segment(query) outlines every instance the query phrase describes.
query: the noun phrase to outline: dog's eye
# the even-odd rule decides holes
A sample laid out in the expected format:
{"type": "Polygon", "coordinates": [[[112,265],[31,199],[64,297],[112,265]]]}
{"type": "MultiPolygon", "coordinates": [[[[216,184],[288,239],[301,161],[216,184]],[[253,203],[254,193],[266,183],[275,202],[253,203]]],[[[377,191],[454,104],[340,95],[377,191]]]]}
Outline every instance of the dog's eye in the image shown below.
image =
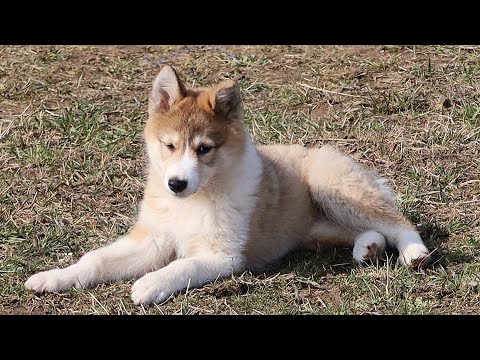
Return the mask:
{"type": "Polygon", "coordinates": [[[166,144],[166,147],[171,150],[173,150],[171,151],[175,150],[175,148],[173,144],[166,144]]]}
{"type": "Polygon", "coordinates": [[[212,148],[211,146],[205,145],[201,145],[197,150],[197,154],[199,155],[203,155],[208,153],[212,148]]]}

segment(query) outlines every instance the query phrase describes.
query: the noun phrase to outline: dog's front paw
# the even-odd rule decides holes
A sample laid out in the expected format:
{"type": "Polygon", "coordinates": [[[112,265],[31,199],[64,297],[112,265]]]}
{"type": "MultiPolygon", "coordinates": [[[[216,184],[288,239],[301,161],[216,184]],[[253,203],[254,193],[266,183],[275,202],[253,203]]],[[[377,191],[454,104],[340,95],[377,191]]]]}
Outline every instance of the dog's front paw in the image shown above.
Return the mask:
{"type": "Polygon", "coordinates": [[[160,303],[167,299],[174,291],[168,291],[162,278],[161,274],[157,273],[150,273],[145,275],[134,283],[132,289],[131,298],[135,304],[139,304],[148,305],[153,303],[156,304],[160,303]]]}
{"type": "Polygon", "coordinates": [[[55,269],[47,271],[41,272],[31,276],[25,283],[25,287],[30,290],[33,290],[40,293],[45,292],[56,292],[66,290],[71,288],[75,286],[75,279],[67,270],[63,269],[55,269]]]}
{"type": "Polygon", "coordinates": [[[430,253],[429,252],[425,245],[417,243],[412,243],[407,246],[404,250],[399,253],[399,258],[402,264],[408,266],[416,267],[424,265],[428,262],[430,253]]]}

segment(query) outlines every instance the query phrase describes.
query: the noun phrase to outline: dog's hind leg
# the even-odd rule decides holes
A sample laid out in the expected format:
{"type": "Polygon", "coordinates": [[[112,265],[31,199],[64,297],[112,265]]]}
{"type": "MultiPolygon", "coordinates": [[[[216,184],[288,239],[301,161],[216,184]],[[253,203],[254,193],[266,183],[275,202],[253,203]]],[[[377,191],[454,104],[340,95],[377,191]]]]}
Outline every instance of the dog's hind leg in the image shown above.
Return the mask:
{"type": "Polygon", "coordinates": [[[359,262],[368,259],[382,251],[385,245],[384,236],[390,245],[396,247],[399,252],[399,260],[406,265],[417,265],[425,261],[429,253],[418,233],[410,221],[403,216],[396,206],[393,194],[384,181],[372,172],[368,171],[349,157],[329,146],[325,146],[319,149],[310,149],[303,161],[304,175],[308,183],[313,201],[320,207],[329,221],[357,234],[354,240],[354,256],[359,262]]]}
{"type": "Polygon", "coordinates": [[[318,250],[326,248],[343,246],[346,247],[353,245],[355,237],[355,232],[348,230],[341,226],[326,219],[321,219],[314,223],[302,245],[306,248],[313,250],[318,250]]]}
{"type": "Polygon", "coordinates": [[[326,219],[323,219],[316,222],[309,232],[309,234],[303,245],[312,250],[318,250],[331,247],[353,246],[353,258],[359,262],[363,262],[369,260],[373,260],[385,251],[386,244],[385,237],[381,234],[373,230],[369,230],[364,232],[360,232],[345,228],[326,219]]]}
{"type": "Polygon", "coordinates": [[[25,284],[26,288],[40,292],[49,292],[62,291],[72,288],[85,288],[106,281],[127,279],[140,276],[166,265],[173,254],[173,245],[166,239],[160,239],[152,235],[140,225],[136,225],[129,234],[121,237],[109,245],[89,252],[82,256],[78,262],[68,267],[61,269],[54,269],[38,273],[30,277],[25,284]]]}

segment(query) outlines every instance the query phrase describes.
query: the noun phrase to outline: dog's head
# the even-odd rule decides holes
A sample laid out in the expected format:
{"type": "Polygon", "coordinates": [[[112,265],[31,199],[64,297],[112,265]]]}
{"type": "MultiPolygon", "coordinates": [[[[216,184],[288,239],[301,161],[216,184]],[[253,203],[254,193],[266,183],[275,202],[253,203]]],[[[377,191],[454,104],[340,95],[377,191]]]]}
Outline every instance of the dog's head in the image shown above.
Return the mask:
{"type": "Polygon", "coordinates": [[[149,98],[147,123],[145,129],[145,136],[151,168],[162,178],[162,183],[168,193],[180,197],[186,197],[204,189],[215,190],[244,151],[247,134],[244,127],[239,87],[233,80],[226,80],[210,88],[187,89],[173,68],[166,64],[155,78],[149,98]]]}

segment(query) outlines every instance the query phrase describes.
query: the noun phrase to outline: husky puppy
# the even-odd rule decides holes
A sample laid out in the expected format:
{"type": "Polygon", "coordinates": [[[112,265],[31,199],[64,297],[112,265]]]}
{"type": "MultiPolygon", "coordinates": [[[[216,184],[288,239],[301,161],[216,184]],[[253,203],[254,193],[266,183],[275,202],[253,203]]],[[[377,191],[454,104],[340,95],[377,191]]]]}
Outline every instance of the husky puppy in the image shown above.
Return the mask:
{"type": "Polygon", "coordinates": [[[208,88],[187,88],[172,67],[164,66],[154,80],[148,102],[148,118],[144,132],[149,160],[148,177],[137,221],[129,232],[109,245],[87,253],[76,263],[63,269],[55,269],[35,274],[26,281],[25,286],[38,292],[54,292],[87,287],[106,281],[139,278],[133,285],[131,296],[135,304],[161,303],[172,294],[188,287],[199,287],[215,279],[259,268],[298,247],[317,249],[326,246],[353,246],[353,258],[360,262],[373,259],[384,251],[387,243],[398,250],[400,262],[408,266],[416,266],[425,260],[429,253],[413,225],[397,209],[392,191],[381,178],[330,146],[309,149],[298,145],[281,145],[255,146],[244,124],[239,86],[230,79],[208,88]]]}

